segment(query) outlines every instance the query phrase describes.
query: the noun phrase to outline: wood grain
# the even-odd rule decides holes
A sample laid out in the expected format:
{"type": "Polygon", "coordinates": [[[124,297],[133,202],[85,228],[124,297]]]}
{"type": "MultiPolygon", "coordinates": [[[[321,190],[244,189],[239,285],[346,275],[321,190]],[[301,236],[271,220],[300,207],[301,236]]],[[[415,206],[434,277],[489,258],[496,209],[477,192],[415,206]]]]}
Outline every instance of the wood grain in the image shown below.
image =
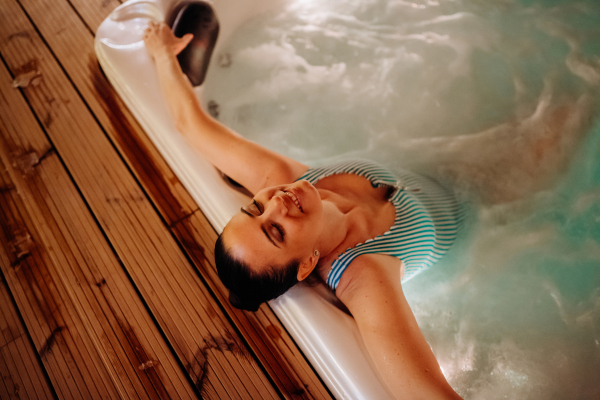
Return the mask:
{"type": "MultiPolygon", "coordinates": [[[[0,160],[10,179],[3,186],[13,188],[2,192],[2,212],[0,220],[3,231],[3,244],[8,257],[2,264],[2,269],[15,296],[37,349],[55,386],[65,388],[60,392],[64,397],[137,398],[144,392],[148,398],[161,398],[166,394],[173,398],[191,398],[196,396],[128,279],[54,150],[44,140],[44,135],[24,100],[18,90],[4,90],[0,103],[0,160]],[[138,367],[152,359],[156,367],[142,370],[138,367]],[[26,143],[26,137],[34,135],[40,139],[26,143]],[[21,117],[9,123],[4,123],[12,116],[21,117]]],[[[1,67],[0,80],[7,82],[8,72],[1,67]]]]}
{"type": "MultiPolygon", "coordinates": [[[[61,52],[51,46],[52,54],[43,44],[19,9],[8,1],[1,35],[9,39],[1,51],[12,73],[18,74],[23,65],[37,65],[43,78],[39,85],[26,88],[23,92],[33,111],[42,122],[55,151],[60,157],[133,282],[191,378],[198,385],[209,385],[223,398],[270,398],[277,397],[261,370],[253,366],[254,361],[230,326],[221,324],[228,319],[212,317],[222,313],[181,251],[168,230],[108,139],[78,92],[71,85],[72,77],[67,77],[52,55],[61,52]],[[19,45],[22,40],[28,41],[27,46],[19,45]],[[27,37],[15,33],[26,32],[27,37]]],[[[75,24],[62,14],[59,21],[56,1],[52,6],[36,4],[32,11],[27,9],[30,17],[42,12],[46,21],[54,21],[58,25],[66,21],[75,24]]],[[[73,63],[79,36],[61,58],[62,66],[73,63]]],[[[25,132],[21,139],[26,141],[25,147],[40,141],[33,132],[25,132]]],[[[63,31],[60,35],[64,47],[71,32],[63,31]]],[[[43,23],[36,26],[43,33],[43,23]]],[[[86,44],[91,49],[91,41],[86,44]]]]}
{"type": "MultiPolygon", "coordinates": [[[[36,356],[36,351],[29,339],[25,328],[20,320],[18,311],[14,305],[3,279],[0,284],[0,399],[52,399],[53,395],[51,387],[45,377],[42,366],[36,356]]],[[[0,252],[4,251],[0,247],[0,252]]]]}
{"type": "MultiPolygon", "coordinates": [[[[332,398],[325,387],[267,305],[255,314],[232,309],[227,301],[227,293],[216,276],[212,251],[217,234],[101,73],[93,51],[93,34],[99,24],[118,3],[114,0],[5,0],[0,5],[0,145],[2,179],[0,185],[0,265],[12,295],[55,394],[60,398],[189,398],[201,394],[206,399],[332,398]],[[13,78],[34,77],[28,86],[18,90],[11,87],[13,78]]],[[[6,360],[26,351],[26,342],[17,340],[6,351],[6,360]]],[[[6,381],[0,382],[0,399],[15,391],[6,381]]],[[[10,367],[2,361],[0,372],[10,367]]],[[[20,389],[21,396],[34,392],[20,389]]]]}

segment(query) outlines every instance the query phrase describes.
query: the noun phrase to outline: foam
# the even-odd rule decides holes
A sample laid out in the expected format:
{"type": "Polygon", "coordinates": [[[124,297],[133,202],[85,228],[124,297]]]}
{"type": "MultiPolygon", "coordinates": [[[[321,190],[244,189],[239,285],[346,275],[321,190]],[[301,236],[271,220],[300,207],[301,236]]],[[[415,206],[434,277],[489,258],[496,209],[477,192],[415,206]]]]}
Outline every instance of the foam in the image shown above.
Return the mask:
{"type": "Polygon", "coordinates": [[[455,188],[459,196],[474,203],[466,235],[438,265],[404,286],[418,321],[451,384],[466,398],[574,398],[591,399],[600,396],[596,373],[600,368],[600,272],[597,267],[600,259],[599,203],[600,135],[597,86],[600,72],[598,35],[591,21],[600,21],[600,7],[592,1],[545,6],[539,3],[527,7],[515,1],[489,2],[467,1],[346,1],[334,2],[290,2],[242,28],[224,48],[234,62],[227,68],[212,67],[203,98],[220,104],[222,122],[268,147],[309,163],[322,164],[332,158],[362,156],[382,162],[390,167],[406,167],[432,175],[455,188]]]}

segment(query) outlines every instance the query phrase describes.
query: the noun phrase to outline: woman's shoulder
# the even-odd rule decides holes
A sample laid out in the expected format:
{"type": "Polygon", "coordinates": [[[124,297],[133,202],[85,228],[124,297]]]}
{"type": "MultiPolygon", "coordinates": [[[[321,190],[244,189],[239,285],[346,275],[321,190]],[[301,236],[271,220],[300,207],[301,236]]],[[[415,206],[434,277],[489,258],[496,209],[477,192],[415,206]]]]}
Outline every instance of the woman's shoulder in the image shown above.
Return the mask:
{"type": "Polygon", "coordinates": [[[346,305],[350,304],[355,297],[360,296],[368,295],[369,292],[394,287],[400,284],[403,271],[403,266],[401,260],[392,256],[381,254],[363,254],[355,259],[347,268],[341,278],[336,290],[337,297],[346,305]]]}
{"type": "Polygon", "coordinates": [[[330,177],[334,175],[349,175],[362,176],[370,181],[375,185],[384,184],[388,185],[396,183],[396,177],[387,169],[378,163],[368,160],[357,159],[353,160],[345,160],[309,168],[299,179],[304,179],[314,184],[323,178],[330,177]]]}

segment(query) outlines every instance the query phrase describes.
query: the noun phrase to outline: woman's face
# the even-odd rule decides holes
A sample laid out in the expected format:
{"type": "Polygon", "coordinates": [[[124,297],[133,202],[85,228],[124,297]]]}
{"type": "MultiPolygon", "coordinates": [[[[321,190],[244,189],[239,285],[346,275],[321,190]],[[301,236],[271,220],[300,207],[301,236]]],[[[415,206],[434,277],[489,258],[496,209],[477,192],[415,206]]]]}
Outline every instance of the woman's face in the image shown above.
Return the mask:
{"type": "Polygon", "coordinates": [[[292,184],[266,188],[258,192],[250,203],[242,207],[241,211],[233,217],[224,230],[224,243],[235,258],[242,260],[252,268],[256,268],[259,273],[266,267],[287,265],[290,261],[308,259],[317,247],[317,240],[323,228],[323,205],[319,194],[315,187],[306,181],[298,181],[292,184]]]}

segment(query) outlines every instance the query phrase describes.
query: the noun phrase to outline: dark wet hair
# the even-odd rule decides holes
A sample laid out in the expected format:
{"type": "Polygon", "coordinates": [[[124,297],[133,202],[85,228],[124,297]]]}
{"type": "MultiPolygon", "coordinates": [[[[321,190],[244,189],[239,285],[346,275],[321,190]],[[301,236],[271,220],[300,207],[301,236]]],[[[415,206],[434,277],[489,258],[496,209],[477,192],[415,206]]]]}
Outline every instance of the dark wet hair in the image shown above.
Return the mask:
{"type": "Polygon", "coordinates": [[[219,278],[229,291],[229,302],[236,308],[256,312],[262,303],[280,296],[298,282],[297,277],[299,266],[299,261],[295,259],[282,268],[270,266],[262,273],[256,273],[244,261],[235,259],[223,243],[222,235],[220,235],[215,244],[215,261],[219,278]]]}

